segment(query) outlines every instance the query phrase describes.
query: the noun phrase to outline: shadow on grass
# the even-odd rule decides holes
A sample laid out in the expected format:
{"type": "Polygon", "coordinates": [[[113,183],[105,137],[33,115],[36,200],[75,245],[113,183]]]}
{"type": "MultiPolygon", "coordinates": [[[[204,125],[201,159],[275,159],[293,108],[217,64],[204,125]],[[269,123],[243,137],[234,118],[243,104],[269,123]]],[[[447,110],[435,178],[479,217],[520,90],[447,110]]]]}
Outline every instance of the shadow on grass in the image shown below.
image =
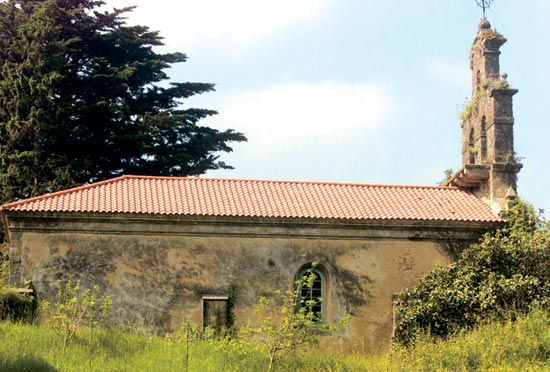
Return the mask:
{"type": "Polygon", "coordinates": [[[58,370],[53,367],[43,360],[39,358],[31,356],[26,356],[28,357],[23,357],[14,361],[0,361],[0,371],[21,372],[55,372],[58,370]]]}

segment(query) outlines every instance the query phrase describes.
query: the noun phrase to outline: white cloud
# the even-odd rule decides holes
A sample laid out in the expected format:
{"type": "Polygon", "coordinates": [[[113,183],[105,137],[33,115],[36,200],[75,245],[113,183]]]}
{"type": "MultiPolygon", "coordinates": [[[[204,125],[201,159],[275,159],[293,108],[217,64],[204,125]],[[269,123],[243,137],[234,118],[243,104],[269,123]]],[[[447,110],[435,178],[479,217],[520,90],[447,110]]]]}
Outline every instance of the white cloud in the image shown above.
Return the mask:
{"type": "Polygon", "coordinates": [[[135,5],[139,6],[129,16],[129,23],[137,23],[149,26],[154,30],[160,30],[162,35],[170,45],[179,47],[183,46],[187,48],[191,45],[215,45],[220,48],[227,49],[244,47],[275,33],[294,23],[305,23],[318,21],[328,14],[331,5],[336,0],[283,0],[271,1],[249,0],[182,0],[178,1],[166,0],[107,0],[108,6],[120,8],[124,6],[135,5]]]}
{"type": "MultiPolygon", "coordinates": [[[[265,151],[282,150],[302,144],[344,142],[342,138],[352,138],[358,135],[379,130],[390,122],[395,104],[393,95],[389,88],[383,84],[374,82],[358,83],[335,81],[327,81],[318,83],[288,82],[258,90],[234,91],[221,95],[215,109],[221,113],[212,119],[211,125],[223,128],[231,127],[243,132],[248,136],[250,144],[265,151]]],[[[192,102],[190,106],[197,106],[192,102]]]]}
{"type": "Polygon", "coordinates": [[[470,75],[470,71],[467,66],[467,64],[462,61],[459,63],[450,62],[440,58],[429,58],[427,61],[427,66],[431,75],[440,80],[449,83],[458,88],[465,88],[469,87],[470,75]]]}
{"type": "Polygon", "coordinates": [[[247,143],[234,144],[234,153],[221,155],[223,160],[237,168],[231,172],[222,170],[208,172],[208,177],[226,177],[272,179],[340,180],[345,181],[355,180],[352,169],[371,169],[370,173],[382,163],[387,151],[383,138],[392,130],[397,117],[396,110],[399,106],[393,92],[386,84],[378,82],[353,83],[342,81],[330,81],[311,83],[297,81],[284,83],[257,90],[218,92],[192,98],[187,104],[191,107],[205,107],[218,110],[220,114],[206,120],[202,124],[221,129],[233,128],[244,133],[249,138],[247,143]]]}

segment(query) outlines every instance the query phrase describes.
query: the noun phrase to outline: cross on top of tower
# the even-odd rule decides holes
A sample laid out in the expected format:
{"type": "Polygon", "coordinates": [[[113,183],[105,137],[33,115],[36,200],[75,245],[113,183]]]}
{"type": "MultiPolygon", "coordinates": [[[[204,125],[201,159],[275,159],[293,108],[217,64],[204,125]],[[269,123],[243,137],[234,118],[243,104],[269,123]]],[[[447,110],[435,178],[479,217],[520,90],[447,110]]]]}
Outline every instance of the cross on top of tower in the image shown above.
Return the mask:
{"type": "Polygon", "coordinates": [[[490,5],[493,0],[476,0],[477,5],[482,8],[483,13],[483,17],[484,19],[486,18],[485,11],[487,9],[489,9],[490,5]]]}

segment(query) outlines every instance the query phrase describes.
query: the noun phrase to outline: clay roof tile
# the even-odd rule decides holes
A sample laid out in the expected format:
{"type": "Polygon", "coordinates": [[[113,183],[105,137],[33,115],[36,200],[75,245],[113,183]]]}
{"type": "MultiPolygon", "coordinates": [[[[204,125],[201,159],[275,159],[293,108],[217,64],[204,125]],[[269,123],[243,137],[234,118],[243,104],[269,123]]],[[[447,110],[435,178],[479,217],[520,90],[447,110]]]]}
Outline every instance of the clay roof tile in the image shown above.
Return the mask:
{"type": "Polygon", "coordinates": [[[503,222],[485,203],[468,191],[453,187],[379,185],[340,183],[272,181],[179,177],[123,176],[117,178],[7,204],[1,208],[8,211],[44,212],[119,213],[174,215],[198,215],[291,218],[382,220],[388,219],[397,220],[475,221],[484,222],[503,222]]]}

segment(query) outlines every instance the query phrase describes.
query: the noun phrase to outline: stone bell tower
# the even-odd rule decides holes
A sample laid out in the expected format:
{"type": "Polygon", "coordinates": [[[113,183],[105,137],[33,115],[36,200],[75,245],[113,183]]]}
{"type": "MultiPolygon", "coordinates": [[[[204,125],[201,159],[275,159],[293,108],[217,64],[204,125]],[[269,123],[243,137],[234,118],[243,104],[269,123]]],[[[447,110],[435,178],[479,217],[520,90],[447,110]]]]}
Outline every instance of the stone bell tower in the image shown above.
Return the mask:
{"type": "Polygon", "coordinates": [[[446,184],[470,189],[479,197],[485,200],[496,210],[500,210],[506,207],[508,198],[516,196],[517,175],[522,166],[515,157],[513,135],[513,97],[519,90],[511,88],[507,81],[507,74],[500,74],[499,57],[500,53],[499,48],[507,41],[503,36],[491,28],[490,23],[484,18],[479,25],[478,32],[470,51],[470,67],[472,71],[472,98],[460,114],[462,131],[462,167],[446,184]]]}

